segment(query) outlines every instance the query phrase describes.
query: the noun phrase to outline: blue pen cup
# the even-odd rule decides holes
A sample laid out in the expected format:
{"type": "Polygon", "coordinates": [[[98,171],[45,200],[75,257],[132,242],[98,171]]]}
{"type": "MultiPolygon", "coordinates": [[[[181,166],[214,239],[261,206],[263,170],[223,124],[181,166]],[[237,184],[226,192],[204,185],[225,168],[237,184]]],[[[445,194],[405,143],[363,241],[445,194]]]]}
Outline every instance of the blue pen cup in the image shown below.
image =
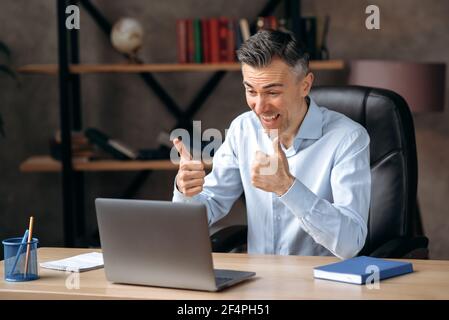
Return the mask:
{"type": "Polygon", "coordinates": [[[18,238],[10,238],[3,241],[2,242],[4,246],[4,277],[6,281],[18,282],[35,280],[39,278],[38,273],[38,265],[37,256],[38,238],[33,238],[31,242],[22,243],[22,238],[16,237],[18,238]],[[25,270],[26,263],[27,248],[29,244],[29,252],[27,270],[25,270]]]}

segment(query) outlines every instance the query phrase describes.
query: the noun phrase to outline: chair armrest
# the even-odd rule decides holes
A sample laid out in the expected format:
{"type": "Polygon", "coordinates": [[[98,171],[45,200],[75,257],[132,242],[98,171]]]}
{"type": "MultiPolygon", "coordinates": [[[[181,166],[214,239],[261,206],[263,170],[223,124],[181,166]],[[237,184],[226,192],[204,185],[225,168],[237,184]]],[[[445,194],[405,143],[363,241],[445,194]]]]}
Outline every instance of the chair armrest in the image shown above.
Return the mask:
{"type": "Polygon", "coordinates": [[[428,259],[428,238],[423,236],[417,237],[402,237],[391,240],[382,245],[371,253],[370,256],[374,257],[385,258],[398,258],[421,259],[428,259]]]}
{"type": "Polygon", "coordinates": [[[241,246],[246,244],[247,240],[247,225],[234,225],[236,226],[231,226],[223,228],[216,232],[210,237],[212,245],[212,252],[229,252],[241,246]]]}

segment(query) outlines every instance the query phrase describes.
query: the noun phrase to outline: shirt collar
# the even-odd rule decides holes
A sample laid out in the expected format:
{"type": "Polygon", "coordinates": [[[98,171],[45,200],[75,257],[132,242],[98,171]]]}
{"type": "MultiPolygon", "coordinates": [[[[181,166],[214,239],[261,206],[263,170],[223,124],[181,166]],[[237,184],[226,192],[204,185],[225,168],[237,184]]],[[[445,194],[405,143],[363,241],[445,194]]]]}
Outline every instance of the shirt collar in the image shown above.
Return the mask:
{"type": "Polygon", "coordinates": [[[323,116],[321,111],[318,106],[312,98],[308,97],[307,98],[309,101],[309,105],[308,110],[295,138],[295,140],[300,139],[318,139],[322,136],[323,116]]]}

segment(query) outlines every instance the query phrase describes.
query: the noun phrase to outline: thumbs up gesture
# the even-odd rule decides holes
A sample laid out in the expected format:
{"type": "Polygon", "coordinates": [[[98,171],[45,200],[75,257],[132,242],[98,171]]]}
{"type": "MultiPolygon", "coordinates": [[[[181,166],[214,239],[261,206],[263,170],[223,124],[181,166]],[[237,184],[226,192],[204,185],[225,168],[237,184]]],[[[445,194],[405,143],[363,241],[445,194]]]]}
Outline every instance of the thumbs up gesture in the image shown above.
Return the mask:
{"type": "Polygon", "coordinates": [[[281,147],[279,137],[273,138],[273,143],[274,155],[268,155],[261,151],[256,151],[256,155],[252,165],[251,175],[252,179],[252,185],[267,192],[275,192],[279,197],[289,190],[295,179],[290,173],[287,159],[285,154],[281,147]]]}
{"type": "Polygon", "coordinates": [[[181,140],[175,138],[173,142],[175,147],[181,156],[178,173],[176,179],[176,185],[179,191],[183,193],[186,196],[191,197],[201,192],[203,189],[205,173],[204,166],[202,162],[193,160],[191,155],[181,140]]]}

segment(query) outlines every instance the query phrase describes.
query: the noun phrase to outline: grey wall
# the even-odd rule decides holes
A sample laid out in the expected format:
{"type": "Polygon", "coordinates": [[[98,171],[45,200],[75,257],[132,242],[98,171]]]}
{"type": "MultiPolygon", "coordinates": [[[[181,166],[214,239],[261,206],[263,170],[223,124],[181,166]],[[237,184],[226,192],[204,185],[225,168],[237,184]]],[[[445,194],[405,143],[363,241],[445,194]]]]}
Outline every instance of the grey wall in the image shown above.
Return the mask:
{"type": "MultiPolygon", "coordinates": [[[[0,141],[0,238],[20,235],[26,226],[29,215],[36,216],[36,234],[43,245],[62,245],[62,211],[60,175],[53,173],[19,173],[19,163],[31,155],[48,153],[48,140],[59,127],[57,79],[51,76],[35,75],[23,75],[20,89],[5,76],[0,76],[0,110],[6,122],[7,138],[0,141]]],[[[449,21],[447,17],[449,2],[443,0],[421,1],[417,0],[397,1],[372,1],[346,0],[341,1],[307,0],[302,2],[304,12],[310,14],[330,14],[332,18],[329,45],[332,58],[352,59],[361,58],[398,59],[449,62],[449,21]],[[378,4],[381,10],[381,30],[369,31],[364,28],[364,9],[369,4],[378,4]]],[[[156,147],[155,137],[162,130],[169,130],[176,122],[138,77],[131,74],[109,75],[92,75],[82,76],[83,121],[85,126],[94,126],[138,148],[156,147]]],[[[140,0],[96,0],[95,3],[112,22],[123,16],[133,16],[141,21],[145,30],[145,45],[140,54],[143,60],[155,63],[176,61],[175,18],[213,16],[253,17],[266,1],[224,0],[205,1],[193,0],[148,1],[140,0]]],[[[425,230],[431,241],[431,257],[437,259],[449,259],[449,225],[446,221],[449,211],[445,202],[449,189],[449,151],[447,139],[449,132],[448,112],[415,116],[419,163],[419,196],[425,230]]],[[[13,65],[18,66],[31,63],[55,63],[57,59],[55,0],[0,0],[0,40],[9,44],[13,53],[13,65]]],[[[246,110],[240,74],[236,72],[227,75],[196,117],[201,120],[204,129],[211,127],[223,130],[236,115],[246,110]]],[[[81,15],[81,60],[87,63],[123,62],[122,57],[113,51],[108,40],[83,9],[81,15]]],[[[127,172],[86,173],[87,224],[90,231],[95,229],[93,199],[100,196],[109,197],[120,196],[123,188],[135,174],[127,172]]],[[[178,103],[186,107],[197,90],[209,78],[207,73],[156,74],[157,79],[167,88],[178,103]]],[[[170,199],[175,172],[153,172],[138,197],[149,199],[170,199]]],[[[317,72],[317,84],[342,83],[342,73],[328,72],[317,72]]],[[[240,220],[238,213],[243,211],[242,203],[237,203],[232,220],[240,220]]]]}

